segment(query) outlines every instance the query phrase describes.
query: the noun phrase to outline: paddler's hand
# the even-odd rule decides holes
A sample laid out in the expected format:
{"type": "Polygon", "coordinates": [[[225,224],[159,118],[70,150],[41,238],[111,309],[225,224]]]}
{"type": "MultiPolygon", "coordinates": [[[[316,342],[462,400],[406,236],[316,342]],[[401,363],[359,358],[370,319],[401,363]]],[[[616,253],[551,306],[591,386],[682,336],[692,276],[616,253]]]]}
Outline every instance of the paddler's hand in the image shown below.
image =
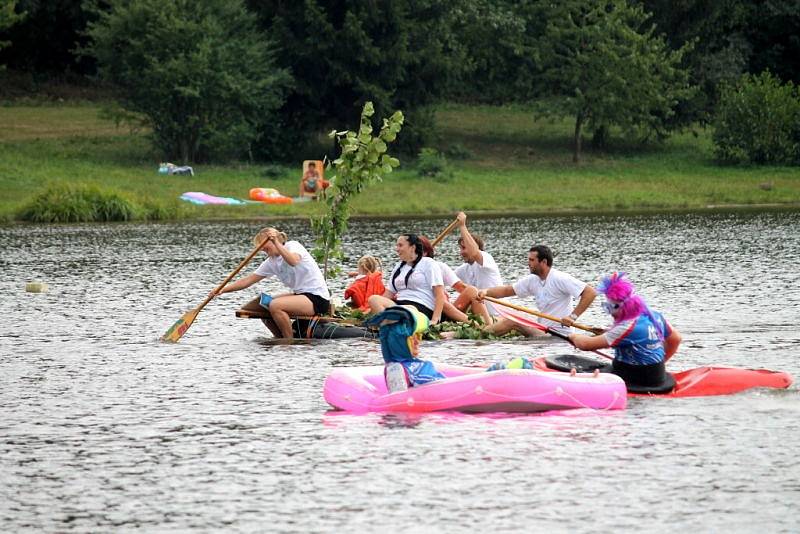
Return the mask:
{"type": "Polygon", "coordinates": [[[466,225],[466,221],[467,217],[465,213],[462,211],[457,214],[456,218],[460,227],[462,227],[466,225]]]}
{"type": "Polygon", "coordinates": [[[480,290],[479,290],[476,296],[476,300],[479,302],[482,302],[486,296],[486,290],[482,290],[484,289],[480,290]]]}

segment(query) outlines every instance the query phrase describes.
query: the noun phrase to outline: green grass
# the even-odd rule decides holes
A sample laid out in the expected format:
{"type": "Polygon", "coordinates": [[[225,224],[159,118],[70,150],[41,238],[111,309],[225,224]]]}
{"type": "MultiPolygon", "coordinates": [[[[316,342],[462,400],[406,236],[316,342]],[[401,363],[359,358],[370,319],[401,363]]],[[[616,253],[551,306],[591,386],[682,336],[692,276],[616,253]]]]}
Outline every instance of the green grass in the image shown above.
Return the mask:
{"type": "MultiPolygon", "coordinates": [[[[420,178],[414,171],[413,162],[403,158],[400,170],[367,190],[353,203],[353,214],[382,216],[451,214],[455,211],[525,213],[583,210],[601,211],[688,208],[703,208],[710,205],[800,205],[800,169],[788,167],[724,167],[714,164],[709,132],[680,134],[657,148],[612,144],[605,152],[587,151],[581,165],[572,164],[570,121],[551,122],[537,117],[528,108],[452,105],[441,106],[437,112],[437,148],[444,150],[456,144],[467,149],[474,157],[450,163],[453,175],[447,179],[420,178]]],[[[296,195],[302,161],[279,176],[267,177],[263,165],[194,166],[196,176],[164,176],[156,173],[161,156],[150,147],[145,133],[132,133],[99,116],[98,104],[0,107],[0,160],[0,220],[12,220],[44,189],[63,183],[78,183],[118,192],[142,205],[166,206],[164,211],[192,218],[244,218],[297,215],[306,216],[322,208],[315,202],[285,206],[265,205],[195,207],[177,200],[181,192],[200,191],[215,195],[246,198],[251,187],[272,187],[291,197],[296,195]]]]}

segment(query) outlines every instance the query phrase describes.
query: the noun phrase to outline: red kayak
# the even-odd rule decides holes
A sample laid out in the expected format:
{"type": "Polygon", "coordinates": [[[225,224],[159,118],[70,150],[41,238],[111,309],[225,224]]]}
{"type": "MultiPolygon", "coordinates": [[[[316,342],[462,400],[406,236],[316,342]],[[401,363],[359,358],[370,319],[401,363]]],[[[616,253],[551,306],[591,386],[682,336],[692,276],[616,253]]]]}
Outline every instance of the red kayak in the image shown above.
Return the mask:
{"type": "MultiPolygon", "coordinates": [[[[723,395],[732,394],[754,388],[764,388],[787,389],[793,382],[793,378],[789,373],[762,369],[752,369],[710,366],[704,366],[693,369],[671,373],[677,385],[670,393],[636,393],[628,392],[628,397],[639,396],[668,397],[672,398],[723,395]]],[[[534,360],[534,368],[554,372],[564,372],[560,369],[553,368],[554,364],[550,358],[539,357],[534,360]]],[[[594,367],[590,364],[582,369],[578,368],[579,372],[591,371],[595,368],[607,368],[608,364],[590,358],[578,357],[589,362],[594,362],[594,367]]],[[[569,360],[574,361],[575,356],[571,356],[569,360]]]]}

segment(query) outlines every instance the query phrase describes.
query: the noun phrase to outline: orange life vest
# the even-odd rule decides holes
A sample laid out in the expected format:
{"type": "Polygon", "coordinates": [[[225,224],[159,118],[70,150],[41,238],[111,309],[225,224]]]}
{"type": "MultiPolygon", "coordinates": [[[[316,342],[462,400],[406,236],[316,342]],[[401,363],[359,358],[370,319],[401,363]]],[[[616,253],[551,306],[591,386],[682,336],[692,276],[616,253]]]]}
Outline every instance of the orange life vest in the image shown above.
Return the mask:
{"type": "Polygon", "coordinates": [[[345,291],[344,295],[345,299],[351,299],[354,306],[364,311],[369,311],[369,307],[367,301],[369,297],[376,294],[381,295],[385,292],[385,287],[382,280],[382,272],[375,272],[362,277],[353,282],[345,291]]]}

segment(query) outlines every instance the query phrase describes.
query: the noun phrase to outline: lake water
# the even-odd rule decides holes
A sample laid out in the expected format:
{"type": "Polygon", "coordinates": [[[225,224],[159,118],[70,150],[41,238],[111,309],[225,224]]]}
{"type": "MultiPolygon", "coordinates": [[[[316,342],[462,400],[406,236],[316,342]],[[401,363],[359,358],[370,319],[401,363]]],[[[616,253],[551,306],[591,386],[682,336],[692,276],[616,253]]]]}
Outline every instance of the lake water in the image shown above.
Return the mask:
{"type": "MultiPolygon", "coordinates": [[[[799,389],[744,392],[733,396],[680,399],[632,399],[627,410],[613,413],[575,411],[557,415],[348,415],[330,411],[322,396],[323,380],[333,367],[380,363],[379,345],[363,340],[275,344],[259,321],[236,319],[232,312],[256,290],[224,295],[207,306],[178,345],[157,340],[176,319],[196,305],[248,254],[258,222],[0,227],[3,310],[0,325],[0,532],[228,531],[233,532],[596,532],[600,531],[797,532],[800,528],[799,389]],[[50,285],[47,293],[25,293],[25,283],[37,278],[50,285]]],[[[626,270],[653,307],[663,311],[685,340],[669,367],[674,370],[712,364],[785,370],[800,378],[800,212],[472,219],[469,227],[484,236],[507,282],[526,274],[527,250],[534,241],[549,244],[557,251],[555,266],[591,283],[612,270],[626,270]]],[[[515,355],[546,355],[570,352],[562,341],[546,340],[499,342],[425,342],[421,351],[430,359],[459,364],[486,362],[515,355]]],[[[353,222],[346,246],[354,262],[363,252],[380,256],[390,269],[396,235],[407,230],[435,236],[448,220],[353,222]]],[[[279,223],[291,238],[310,244],[310,230],[305,222],[279,223]]],[[[440,257],[457,266],[456,237],[449,237],[439,248],[440,257]]],[[[596,303],[580,322],[601,326],[606,321],[596,303]]],[[[341,298],[345,279],[331,281],[332,292],[341,298]]],[[[274,292],[280,286],[264,282],[260,289],[274,292]]]]}

